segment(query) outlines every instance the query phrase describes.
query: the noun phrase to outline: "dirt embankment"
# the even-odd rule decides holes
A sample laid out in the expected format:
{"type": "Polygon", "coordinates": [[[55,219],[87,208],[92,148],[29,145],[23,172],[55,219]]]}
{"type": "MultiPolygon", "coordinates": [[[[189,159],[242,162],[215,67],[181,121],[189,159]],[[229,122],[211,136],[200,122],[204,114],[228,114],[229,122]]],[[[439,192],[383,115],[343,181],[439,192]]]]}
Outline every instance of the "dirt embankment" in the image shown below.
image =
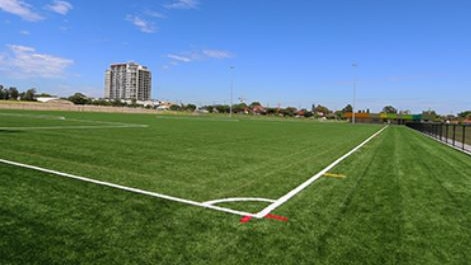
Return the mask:
{"type": "Polygon", "coordinates": [[[9,109],[28,110],[61,111],[91,112],[129,113],[157,113],[157,111],[152,109],[121,107],[102,106],[86,105],[61,104],[57,103],[50,103],[28,102],[10,102],[12,101],[4,102],[0,101],[0,109],[9,109]]]}

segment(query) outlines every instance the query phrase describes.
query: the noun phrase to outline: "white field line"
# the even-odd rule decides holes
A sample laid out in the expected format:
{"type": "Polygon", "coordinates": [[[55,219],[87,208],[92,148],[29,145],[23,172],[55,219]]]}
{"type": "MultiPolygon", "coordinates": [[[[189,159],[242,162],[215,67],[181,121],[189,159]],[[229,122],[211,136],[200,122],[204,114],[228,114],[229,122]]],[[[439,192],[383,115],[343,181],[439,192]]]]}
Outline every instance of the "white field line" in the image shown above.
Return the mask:
{"type": "Polygon", "coordinates": [[[278,207],[285,203],[293,197],[299,193],[326,173],[352,154],[365,145],[374,138],[385,130],[389,126],[385,126],[360,144],[341,157],[336,160],[306,181],[289,192],[261,211],[254,216],[254,217],[259,219],[263,218],[268,214],[278,207]]]}
{"type": "Polygon", "coordinates": [[[35,166],[12,161],[0,159],[0,163],[2,163],[19,167],[38,171],[59,176],[73,179],[86,182],[93,183],[99,185],[110,187],[126,191],[136,193],[168,200],[190,205],[206,208],[214,210],[233,214],[243,216],[250,216],[254,217],[254,214],[222,207],[207,204],[185,199],[167,195],[148,191],[103,181],[101,181],[84,177],[70,174],[58,171],[35,166]]]}
{"type": "Polygon", "coordinates": [[[96,128],[116,128],[139,127],[148,127],[148,125],[136,124],[130,123],[114,122],[106,121],[84,120],[79,119],[67,118],[63,116],[43,115],[30,115],[26,114],[6,113],[0,113],[0,116],[22,117],[38,119],[43,119],[56,120],[78,122],[91,123],[106,124],[101,126],[88,126],[84,125],[74,126],[49,126],[27,127],[0,127],[0,129],[7,130],[13,130],[11,129],[19,130],[48,129],[48,128],[55,129],[61,129],[66,128],[64,129],[75,128],[83,129],[96,128]]]}
{"type": "Polygon", "coordinates": [[[27,114],[9,113],[0,113],[0,116],[20,117],[34,118],[37,119],[47,119],[58,120],[62,120],[66,118],[62,116],[48,115],[39,115],[27,114]]]}
{"type": "Polygon", "coordinates": [[[110,128],[134,128],[138,127],[142,128],[149,127],[146,125],[110,125],[98,126],[100,125],[94,126],[75,126],[71,125],[73,126],[48,126],[28,127],[0,127],[0,130],[15,130],[19,131],[36,130],[51,130],[72,129],[91,129],[110,128]]]}
{"type": "Polygon", "coordinates": [[[236,198],[228,198],[213,200],[204,202],[203,204],[208,205],[212,205],[220,203],[231,202],[246,202],[250,201],[265,202],[274,203],[275,201],[275,200],[264,198],[260,198],[248,197],[246,198],[238,197],[236,198]]]}

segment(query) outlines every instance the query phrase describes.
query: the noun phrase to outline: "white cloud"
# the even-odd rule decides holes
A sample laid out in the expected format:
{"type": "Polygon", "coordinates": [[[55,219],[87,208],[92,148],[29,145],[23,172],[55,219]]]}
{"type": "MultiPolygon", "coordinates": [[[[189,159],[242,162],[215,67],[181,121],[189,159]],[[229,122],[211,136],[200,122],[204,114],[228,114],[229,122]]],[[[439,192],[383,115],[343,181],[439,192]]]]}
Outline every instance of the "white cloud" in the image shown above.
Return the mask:
{"type": "Polygon", "coordinates": [[[34,22],[37,21],[44,19],[43,17],[36,13],[32,10],[32,6],[20,0],[0,0],[0,9],[6,12],[16,15],[20,16],[21,18],[25,20],[34,22]]]}
{"type": "Polygon", "coordinates": [[[153,23],[145,20],[137,16],[132,15],[128,15],[126,18],[126,20],[130,22],[136,26],[139,30],[145,33],[152,33],[156,31],[155,27],[153,23]]]}
{"type": "Polygon", "coordinates": [[[14,77],[33,77],[54,78],[63,76],[66,68],[73,64],[73,60],[68,59],[46,54],[37,53],[35,48],[18,45],[8,45],[9,51],[3,54],[2,58],[0,60],[2,67],[0,70],[9,74],[14,77]]]}
{"type": "Polygon", "coordinates": [[[225,59],[233,57],[231,56],[233,55],[229,52],[221,50],[203,50],[202,53],[207,57],[217,59],[225,59]]]}
{"type": "Polygon", "coordinates": [[[176,0],[172,3],[164,5],[165,8],[170,9],[194,9],[198,7],[199,3],[199,1],[197,0],[176,0]]]}
{"type": "Polygon", "coordinates": [[[163,19],[167,18],[167,16],[159,12],[154,11],[150,10],[148,10],[144,13],[147,15],[151,17],[153,17],[163,19]]]}
{"type": "Polygon", "coordinates": [[[66,15],[72,8],[73,10],[73,5],[68,2],[60,0],[54,0],[52,4],[46,6],[46,10],[47,9],[62,15],[66,15]]]}
{"type": "MultiPolygon", "coordinates": [[[[231,52],[221,50],[205,49],[206,50],[187,52],[183,52],[176,54],[167,54],[167,58],[171,59],[170,63],[166,66],[172,65],[170,66],[175,66],[181,63],[188,63],[196,61],[202,61],[210,59],[222,60],[234,57],[231,52]]],[[[168,67],[165,68],[168,69],[168,67]]]]}
{"type": "Polygon", "coordinates": [[[180,55],[170,54],[168,54],[167,57],[175,61],[186,62],[184,63],[191,62],[192,60],[192,58],[180,55]]]}
{"type": "Polygon", "coordinates": [[[26,30],[21,30],[19,33],[22,35],[30,35],[30,32],[26,30]]]}

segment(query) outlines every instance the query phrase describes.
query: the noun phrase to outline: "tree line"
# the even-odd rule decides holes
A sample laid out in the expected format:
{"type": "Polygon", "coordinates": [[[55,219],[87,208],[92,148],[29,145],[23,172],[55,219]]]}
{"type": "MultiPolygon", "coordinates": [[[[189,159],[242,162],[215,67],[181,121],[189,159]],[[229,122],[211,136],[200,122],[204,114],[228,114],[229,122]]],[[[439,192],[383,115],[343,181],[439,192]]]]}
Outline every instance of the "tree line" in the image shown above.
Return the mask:
{"type": "MultiPolygon", "coordinates": [[[[183,111],[192,112],[197,110],[212,113],[228,113],[231,111],[236,114],[244,114],[273,115],[287,117],[294,117],[338,119],[342,119],[344,114],[353,111],[352,105],[348,104],[343,109],[334,111],[325,106],[318,104],[312,104],[311,108],[298,108],[289,106],[284,108],[280,107],[264,107],[259,101],[255,101],[249,104],[242,102],[231,105],[225,104],[221,104],[205,105],[201,107],[191,103],[185,104],[170,104],[169,109],[173,111],[183,111]]],[[[157,106],[153,106],[138,104],[136,100],[131,100],[130,103],[116,99],[112,100],[102,99],[93,99],[81,93],[76,93],[68,97],[62,98],[70,101],[78,105],[89,105],[142,108],[157,108],[157,106]]],[[[51,97],[51,95],[43,93],[41,94],[36,94],[36,89],[32,88],[21,92],[15,87],[9,87],[7,88],[0,84],[0,100],[12,100],[35,101],[37,97],[51,97]]],[[[421,113],[434,117],[435,120],[471,119],[471,110],[461,112],[456,115],[439,115],[433,110],[428,110],[421,113]]],[[[411,114],[410,110],[399,110],[390,104],[382,108],[382,113],[393,114],[411,114]]],[[[355,113],[370,113],[369,109],[363,110],[358,108],[355,113]]]]}
{"type": "Polygon", "coordinates": [[[23,92],[21,92],[15,87],[11,87],[7,88],[2,85],[0,85],[0,100],[16,100],[31,101],[35,101],[35,99],[36,89],[34,88],[29,89],[23,92]]]}

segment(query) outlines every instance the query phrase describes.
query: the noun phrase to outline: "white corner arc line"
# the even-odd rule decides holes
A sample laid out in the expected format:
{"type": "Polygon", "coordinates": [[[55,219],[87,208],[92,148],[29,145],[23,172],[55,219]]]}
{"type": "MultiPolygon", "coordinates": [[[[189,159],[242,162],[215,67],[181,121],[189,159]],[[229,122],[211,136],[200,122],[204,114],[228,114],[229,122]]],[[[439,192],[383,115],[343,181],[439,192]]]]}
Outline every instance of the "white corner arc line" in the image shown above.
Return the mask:
{"type": "Polygon", "coordinates": [[[112,183],[88,178],[58,171],[44,168],[12,161],[3,159],[0,159],[0,163],[11,165],[38,171],[63,177],[69,178],[81,181],[87,182],[118,189],[145,195],[190,205],[206,208],[214,210],[233,214],[243,216],[250,216],[254,217],[254,214],[222,207],[212,205],[208,205],[203,203],[185,199],[167,195],[143,190],[112,183]]]}
{"type": "Polygon", "coordinates": [[[385,126],[357,146],[355,147],[344,155],[339,158],[306,181],[295,188],[258,213],[254,217],[259,219],[264,218],[268,214],[289,200],[321,177],[327,172],[334,167],[351,155],[381,133],[389,126],[385,126]]]}
{"type": "Polygon", "coordinates": [[[249,197],[235,197],[233,198],[226,198],[213,200],[204,202],[203,204],[206,205],[212,205],[220,203],[231,202],[248,202],[252,201],[263,202],[273,203],[276,201],[272,199],[263,198],[249,197]]]}

